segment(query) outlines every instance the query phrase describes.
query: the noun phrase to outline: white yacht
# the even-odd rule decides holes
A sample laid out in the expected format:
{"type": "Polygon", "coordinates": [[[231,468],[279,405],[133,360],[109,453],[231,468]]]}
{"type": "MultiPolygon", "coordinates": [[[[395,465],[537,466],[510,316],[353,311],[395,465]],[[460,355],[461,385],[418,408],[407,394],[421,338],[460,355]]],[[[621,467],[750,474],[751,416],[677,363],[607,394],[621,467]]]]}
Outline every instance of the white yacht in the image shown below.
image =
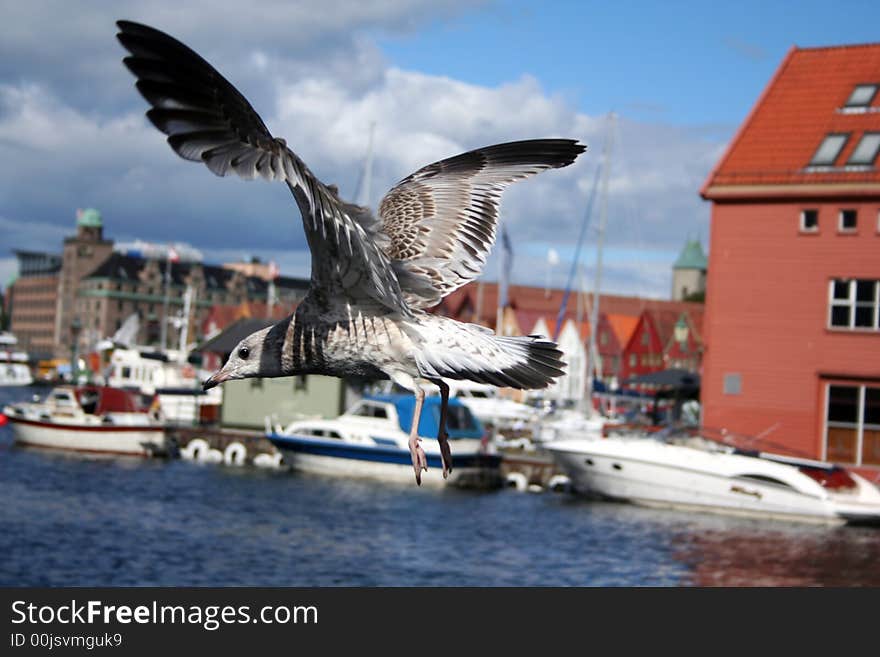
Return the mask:
{"type": "Polygon", "coordinates": [[[0,332],[0,386],[25,386],[34,383],[28,361],[28,354],[17,348],[18,340],[11,332],[0,332]]]}
{"type": "MultiPolygon", "coordinates": [[[[284,459],[292,468],[316,473],[356,477],[368,477],[413,484],[414,476],[408,442],[414,407],[414,395],[388,394],[361,399],[339,418],[295,421],[286,427],[267,425],[267,437],[284,455],[284,459]]],[[[488,488],[501,486],[500,457],[487,451],[483,428],[467,407],[453,399],[449,401],[447,427],[452,455],[453,470],[448,479],[443,480],[440,448],[436,439],[439,417],[439,398],[429,396],[425,401],[418,430],[430,469],[422,475],[422,484],[440,486],[444,484],[467,487],[488,488]]]]}
{"type": "Polygon", "coordinates": [[[561,440],[544,445],[570,479],[576,492],[648,506],[684,509],[739,515],[836,524],[880,522],[880,489],[854,472],[830,463],[763,452],[744,450],[699,438],[676,444],[646,436],[561,440]]]}

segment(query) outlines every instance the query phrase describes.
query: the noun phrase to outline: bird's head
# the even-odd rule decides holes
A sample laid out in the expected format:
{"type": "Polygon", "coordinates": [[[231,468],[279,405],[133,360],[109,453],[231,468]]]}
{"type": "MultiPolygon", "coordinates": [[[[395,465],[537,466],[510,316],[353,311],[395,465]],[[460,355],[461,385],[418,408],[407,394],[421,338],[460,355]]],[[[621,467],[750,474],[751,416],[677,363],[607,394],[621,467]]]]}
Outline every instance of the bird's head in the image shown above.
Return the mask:
{"type": "Polygon", "coordinates": [[[272,377],[281,375],[280,360],[280,354],[273,348],[274,344],[269,337],[272,326],[255,332],[239,342],[222,368],[203,382],[203,390],[207,390],[226,381],[255,377],[272,377]]]}

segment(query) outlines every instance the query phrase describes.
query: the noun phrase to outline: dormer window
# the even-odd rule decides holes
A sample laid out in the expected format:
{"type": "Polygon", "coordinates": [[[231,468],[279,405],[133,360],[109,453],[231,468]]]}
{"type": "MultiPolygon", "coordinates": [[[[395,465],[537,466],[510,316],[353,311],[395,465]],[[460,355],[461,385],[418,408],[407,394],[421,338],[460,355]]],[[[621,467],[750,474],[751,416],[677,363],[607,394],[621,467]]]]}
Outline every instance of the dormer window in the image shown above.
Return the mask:
{"type": "Polygon", "coordinates": [[[850,156],[847,162],[848,165],[853,165],[872,166],[877,158],[878,152],[880,152],[880,132],[866,132],[862,137],[850,156]]]}
{"type": "Polygon", "coordinates": [[[833,133],[826,136],[815,153],[809,164],[812,166],[833,166],[838,156],[849,138],[849,134],[843,133],[833,133]]]}
{"type": "Polygon", "coordinates": [[[866,108],[870,106],[877,92],[880,85],[876,84],[859,84],[854,89],[844,107],[851,108],[866,108]]]}

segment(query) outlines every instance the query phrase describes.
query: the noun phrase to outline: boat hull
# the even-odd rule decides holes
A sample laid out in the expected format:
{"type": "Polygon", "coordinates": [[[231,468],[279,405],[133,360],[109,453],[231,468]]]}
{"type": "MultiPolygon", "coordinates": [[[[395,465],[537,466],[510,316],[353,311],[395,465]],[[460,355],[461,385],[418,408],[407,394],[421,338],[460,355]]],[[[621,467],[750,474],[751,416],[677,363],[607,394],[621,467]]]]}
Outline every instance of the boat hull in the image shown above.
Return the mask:
{"type": "Polygon", "coordinates": [[[164,428],[157,426],[88,426],[27,420],[9,417],[15,443],[29,446],[76,452],[147,457],[165,452],[164,428]]]}
{"type": "MultiPolygon", "coordinates": [[[[583,442],[575,449],[562,443],[548,446],[559,466],[570,477],[574,490],[578,493],[647,506],[827,524],[842,524],[846,522],[880,522],[880,506],[876,501],[876,492],[864,490],[873,501],[864,505],[855,501],[839,502],[816,485],[817,490],[798,490],[792,487],[740,476],[732,476],[718,460],[744,457],[699,452],[693,449],[658,445],[654,447],[642,445],[628,452],[626,444],[610,445],[610,441],[597,440],[591,444],[583,442]],[[651,453],[652,448],[663,452],[661,457],[651,453]]],[[[867,482],[861,481],[859,487],[871,486],[867,482]]],[[[747,464],[743,472],[749,472],[747,464]]]]}
{"type": "MultiPolygon", "coordinates": [[[[415,478],[409,451],[395,446],[371,446],[293,435],[267,434],[267,438],[282,452],[286,463],[296,470],[334,476],[377,478],[388,481],[411,484],[415,478]]],[[[432,486],[448,485],[472,488],[498,488],[502,482],[499,468],[501,460],[499,456],[472,452],[455,455],[455,446],[453,442],[453,471],[446,481],[442,476],[442,463],[439,453],[426,452],[429,470],[422,474],[422,484],[432,486]]]]}

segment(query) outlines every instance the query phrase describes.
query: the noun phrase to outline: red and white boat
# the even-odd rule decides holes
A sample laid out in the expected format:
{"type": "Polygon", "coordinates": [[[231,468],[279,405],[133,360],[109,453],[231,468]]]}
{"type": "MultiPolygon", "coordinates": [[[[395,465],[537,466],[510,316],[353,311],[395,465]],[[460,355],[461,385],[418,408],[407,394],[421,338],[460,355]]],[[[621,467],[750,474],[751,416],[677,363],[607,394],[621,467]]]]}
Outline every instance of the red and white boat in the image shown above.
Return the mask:
{"type": "Polygon", "coordinates": [[[166,450],[164,424],[157,411],[158,405],[138,393],[110,387],[85,385],[81,386],[62,386],[54,388],[44,400],[7,405],[2,411],[12,427],[14,440],[23,445],[84,452],[142,456],[162,455],[166,450]]]}

